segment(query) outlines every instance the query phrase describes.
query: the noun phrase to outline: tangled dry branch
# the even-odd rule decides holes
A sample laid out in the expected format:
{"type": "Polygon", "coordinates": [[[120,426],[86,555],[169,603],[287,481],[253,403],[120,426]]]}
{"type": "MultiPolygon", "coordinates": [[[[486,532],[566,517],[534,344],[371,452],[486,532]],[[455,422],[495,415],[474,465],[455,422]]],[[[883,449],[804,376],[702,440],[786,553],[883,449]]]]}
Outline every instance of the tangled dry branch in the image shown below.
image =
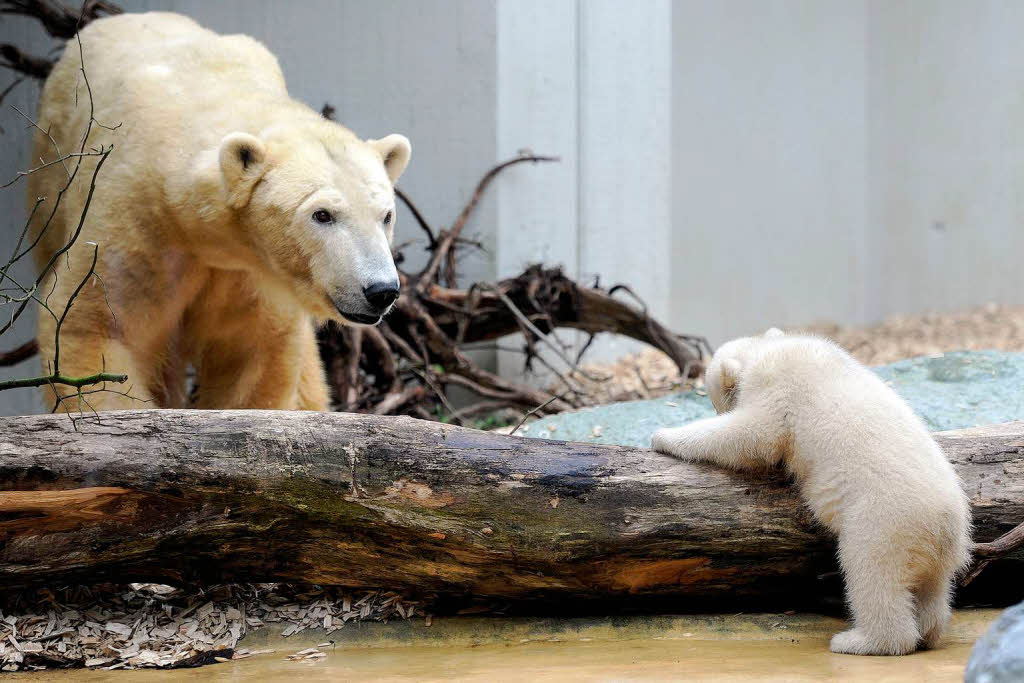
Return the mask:
{"type": "MultiPolygon", "coordinates": [[[[450,229],[435,230],[405,193],[395,191],[427,236],[428,261],[419,273],[400,272],[401,294],[392,313],[376,328],[353,328],[330,324],[319,333],[320,347],[338,410],[407,415],[461,422],[472,415],[508,411],[522,418],[528,411],[559,412],[589,403],[580,380],[601,381],[578,365],[589,342],[575,354],[553,334],[557,328],[573,328],[594,335],[606,332],[627,336],[658,348],[674,360],[684,378],[698,375],[710,350],[704,338],[675,334],[648,314],[645,306],[636,307],[614,297],[616,291],[633,292],[623,285],[607,290],[582,285],[567,277],[558,267],[531,266],[518,276],[495,283],[477,283],[466,289],[456,289],[458,250],[480,246],[461,235],[489,185],[505,170],[522,163],[556,162],[558,158],[523,152],[490,168],[483,176],[450,229]],[[466,354],[467,346],[496,340],[520,332],[525,371],[532,370],[534,361],[543,365],[559,380],[561,387],[548,391],[502,377],[479,366],[466,354]],[[455,386],[469,391],[477,401],[455,410],[446,393],[455,386]]],[[[404,262],[402,250],[409,245],[396,247],[396,262],[404,262]]],[[[328,104],[323,111],[328,116],[333,110],[328,104]]]]}

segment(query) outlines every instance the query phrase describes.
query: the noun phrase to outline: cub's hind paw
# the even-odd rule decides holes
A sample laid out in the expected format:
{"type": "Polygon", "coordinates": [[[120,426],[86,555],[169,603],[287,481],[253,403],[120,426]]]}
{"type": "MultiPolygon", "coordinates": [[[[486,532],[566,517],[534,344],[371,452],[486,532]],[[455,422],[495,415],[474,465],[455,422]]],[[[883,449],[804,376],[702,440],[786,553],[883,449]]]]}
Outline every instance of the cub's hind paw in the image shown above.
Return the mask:
{"type": "Polygon", "coordinates": [[[830,650],[835,653],[861,655],[902,655],[912,653],[916,648],[916,636],[912,642],[909,638],[899,638],[883,639],[873,638],[860,629],[854,628],[834,635],[830,643],[830,650]]]}

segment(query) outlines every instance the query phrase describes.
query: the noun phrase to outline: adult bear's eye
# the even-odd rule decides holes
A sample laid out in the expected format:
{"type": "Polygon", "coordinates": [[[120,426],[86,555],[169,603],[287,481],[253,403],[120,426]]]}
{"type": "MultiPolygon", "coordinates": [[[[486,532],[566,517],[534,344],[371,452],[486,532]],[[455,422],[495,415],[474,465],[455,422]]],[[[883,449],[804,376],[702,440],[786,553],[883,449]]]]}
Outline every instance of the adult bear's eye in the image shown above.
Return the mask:
{"type": "Polygon", "coordinates": [[[383,220],[383,224],[386,226],[391,224],[393,217],[393,213],[392,211],[388,211],[383,220]]]}
{"type": "Polygon", "coordinates": [[[321,209],[314,212],[313,217],[314,221],[321,224],[328,224],[334,222],[334,218],[332,214],[328,211],[324,209],[321,209]]]}

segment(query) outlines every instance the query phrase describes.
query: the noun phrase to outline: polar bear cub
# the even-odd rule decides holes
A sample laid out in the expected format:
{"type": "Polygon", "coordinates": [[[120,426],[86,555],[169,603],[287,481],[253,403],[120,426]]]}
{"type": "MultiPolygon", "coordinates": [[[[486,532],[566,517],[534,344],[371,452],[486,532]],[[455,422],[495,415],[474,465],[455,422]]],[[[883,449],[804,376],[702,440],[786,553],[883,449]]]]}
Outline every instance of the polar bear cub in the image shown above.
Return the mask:
{"type": "Polygon", "coordinates": [[[855,626],[832,637],[831,650],[836,653],[898,655],[937,645],[949,619],[953,576],[968,562],[970,543],[969,505],[953,467],[910,407],[875,375],[832,342],[816,337],[787,335],[774,328],[762,336],[736,339],[718,349],[707,371],[707,388],[718,415],[682,427],[657,430],[651,447],[686,460],[704,461],[736,469],[766,467],[782,461],[794,476],[804,498],[817,519],[838,535],[839,557],[855,626]]]}

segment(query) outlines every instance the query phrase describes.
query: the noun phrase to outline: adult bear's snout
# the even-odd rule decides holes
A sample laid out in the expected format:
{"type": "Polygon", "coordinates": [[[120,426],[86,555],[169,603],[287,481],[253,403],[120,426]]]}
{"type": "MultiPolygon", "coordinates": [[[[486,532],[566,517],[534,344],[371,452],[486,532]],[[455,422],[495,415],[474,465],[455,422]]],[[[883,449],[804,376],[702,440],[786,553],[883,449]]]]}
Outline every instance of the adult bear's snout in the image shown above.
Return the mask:
{"type": "Polygon", "coordinates": [[[399,295],[399,283],[396,281],[385,281],[374,283],[364,288],[364,295],[369,303],[379,314],[383,314],[397,299],[399,295]]]}

